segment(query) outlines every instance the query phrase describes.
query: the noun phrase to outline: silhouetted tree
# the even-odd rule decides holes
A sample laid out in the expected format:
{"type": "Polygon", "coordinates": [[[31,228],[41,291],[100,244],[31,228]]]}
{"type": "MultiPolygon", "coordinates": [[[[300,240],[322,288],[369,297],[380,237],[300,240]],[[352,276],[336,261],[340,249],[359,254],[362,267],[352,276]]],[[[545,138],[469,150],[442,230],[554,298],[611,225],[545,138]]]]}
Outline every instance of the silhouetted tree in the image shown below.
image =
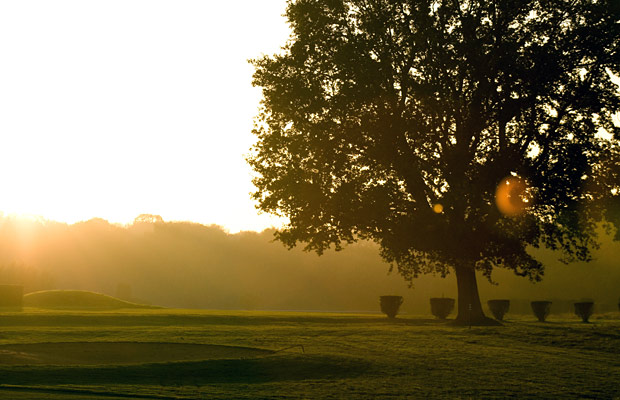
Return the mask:
{"type": "Polygon", "coordinates": [[[133,223],[136,224],[143,223],[147,223],[151,224],[160,223],[164,222],[162,217],[158,215],[148,214],[140,214],[139,216],[135,218],[133,223]]]}
{"type": "Polygon", "coordinates": [[[526,251],[528,245],[562,250],[566,260],[587,260],[596,241],[595,222],[603,219],[608,203],[618,204],[620,135],[612,120],[619,107],[619,91],[610,79],[620,71],[620,2],[613,0],[456,1],[328,0],[289,1],[286,13],[293,34],[280,54],[254,60],[254,85],[262,88],[263,100],[254,131],[258,141],[248,159],[256,174],[254,196],[261,210],[289,218],[288,224],[275,236],[288,246],[306,242],[305,249],[319,252],[364,238],[380,243],[382,256],[409,281],[422,273],[456,273],[459,300],[457,322],[488,323],[480,305],[475,270],[490,278],[493,267],[503,267],[534,280],[540,280],[544,267],[526,251]]]}

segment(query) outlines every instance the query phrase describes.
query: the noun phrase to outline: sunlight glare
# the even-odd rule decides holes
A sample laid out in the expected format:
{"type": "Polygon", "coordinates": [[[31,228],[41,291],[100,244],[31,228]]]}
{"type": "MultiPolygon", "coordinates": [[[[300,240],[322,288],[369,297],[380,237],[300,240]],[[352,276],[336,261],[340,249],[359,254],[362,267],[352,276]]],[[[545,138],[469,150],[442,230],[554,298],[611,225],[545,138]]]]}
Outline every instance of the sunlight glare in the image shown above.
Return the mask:
{"type": "Polygon", "coordinates": [[[502,214],[511,217],[517,216],[523,213],[531,201],[531,200],[527,192],[527,185],[523,179],[515,176],[510,176],[503,179],[497,187],[495,198],[497,207],[502,214]]]}
{"type": "Polygon", "coordinates": [[[159,214],[167,221],[190,221],[223,226],[231,231],[258,230],[274,225],[275,218],[257,214],[249,195],[255,189],[251,183],[251,169],[243,158],[256,139],[251,132],[262,92],[251,85],[253,68],[246,60],[278,52],[290,33],[283,14],[287,3],[283,0],[264,2],[220,2],[152,0],[118,1],[35,0],[23,2],[0,2],[0,53],[4,56],[0,68],[0,128],[3,151],[0,168],[4,172],[0,204],[0,212],[42,215],[46,218],[71,223],[98,217],[117,223],[129,223],[141,213],[159,214]]]}

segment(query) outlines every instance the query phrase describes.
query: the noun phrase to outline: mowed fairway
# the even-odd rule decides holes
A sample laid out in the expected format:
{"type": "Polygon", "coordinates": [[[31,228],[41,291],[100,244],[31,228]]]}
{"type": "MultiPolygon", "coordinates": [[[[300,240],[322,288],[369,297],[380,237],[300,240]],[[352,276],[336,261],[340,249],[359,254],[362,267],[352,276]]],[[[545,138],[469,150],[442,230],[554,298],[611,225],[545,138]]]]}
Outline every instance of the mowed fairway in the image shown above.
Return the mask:
{"type": "Polygon", "coordinates": [[[380,314],[344,314],[175,310],[146,310],[103,312],[39,311],[27,308],[22,312],[0,313],[0,354],[4,351],[5,358],[0,357],[0,398],[100,399],[115,398],[227,399],[234,398],[456,398],[549,398],[578,398],[609,399],[620,398],[620,315],[616,313],[592,317],[592,323],[583,324],[574,316],[550,316],[547,323],[536,322],[533,316],[508,316],[503,327],[454,327],[426,316],[403,316],[392,322],[380,314]],[[83,342],[89,358],[97,357],[94,343],[102,342],[101,360],[80,361],[73,355],[83,342]],[[204,356],[187,358],[192,344],[203,344],[204,356]],[[115,363],[114,352],[132,351],[132,360],[115,363]],[[55,347],[51,343],[57,343],[58,363],[53,363],[55,347]],[[156,358],[157,345],[166,346],[156,358]],[[38,358],[40,362],[27,363],[28,357],[38,358]],[[183,357],[176,354],[174,347],[186,353],[183,357]],[[43,357],[37,349],[46,350],[43,357]]]}

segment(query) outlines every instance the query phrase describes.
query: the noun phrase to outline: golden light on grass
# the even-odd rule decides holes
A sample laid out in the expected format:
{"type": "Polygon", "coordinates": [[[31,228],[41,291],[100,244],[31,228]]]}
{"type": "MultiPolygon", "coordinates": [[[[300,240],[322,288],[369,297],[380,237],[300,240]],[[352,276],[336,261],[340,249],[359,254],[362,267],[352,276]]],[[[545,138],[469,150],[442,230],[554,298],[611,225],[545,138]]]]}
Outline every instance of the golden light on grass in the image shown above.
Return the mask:
{"type": "Polygon", "coordinates": [[[433,211],[438,214],[442,213],[443,211],[443,205],[438,203],[433,206],[433,211]]]}
{"type": "Polygon", "coordinates": [[[507,216],[518,216],[524,212],[530,200],[527,191],[527,186],[524,180],[515,176],[510,176],[503,179],[498,185],[495,196],[496,204],[500,212],[507,216]]]}

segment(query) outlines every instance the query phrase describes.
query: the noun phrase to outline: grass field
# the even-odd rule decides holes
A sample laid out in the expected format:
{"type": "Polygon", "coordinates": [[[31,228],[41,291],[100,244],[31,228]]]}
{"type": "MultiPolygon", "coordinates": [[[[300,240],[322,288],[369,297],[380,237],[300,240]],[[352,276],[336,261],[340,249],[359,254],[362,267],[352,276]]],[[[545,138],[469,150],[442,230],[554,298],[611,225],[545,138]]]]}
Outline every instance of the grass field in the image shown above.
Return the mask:
{"type": "MultiPolygon", "coordinates": [[[[389,399],[404,398],[565,399],[569,398],[620,399],[620,314],[594,315],[589,324],[582,323],[574,316],[551,316],[546,324],[537,322],[533,316],[510,316],[502,327],[454,327],[426,316],[405,316],[392,321],[379,314],[343,314],[177,310],[87,311],[41,310],[27,308],[22,312],[0,313],[0,352],[23,347],[7,345],[82,342],[131,343],[164,343],[203,344],[267,350],[250,354],[230,352],[230,356],[188,361],[142,362],[150,358],[136,349],[135,363],[95,365],[71,365],[0,363],[0,398],[99,399],[140,398],[167,399],[296,398],[389,399]]],[[[59,358],[68,349],[59,345],[59,358]]]]}

